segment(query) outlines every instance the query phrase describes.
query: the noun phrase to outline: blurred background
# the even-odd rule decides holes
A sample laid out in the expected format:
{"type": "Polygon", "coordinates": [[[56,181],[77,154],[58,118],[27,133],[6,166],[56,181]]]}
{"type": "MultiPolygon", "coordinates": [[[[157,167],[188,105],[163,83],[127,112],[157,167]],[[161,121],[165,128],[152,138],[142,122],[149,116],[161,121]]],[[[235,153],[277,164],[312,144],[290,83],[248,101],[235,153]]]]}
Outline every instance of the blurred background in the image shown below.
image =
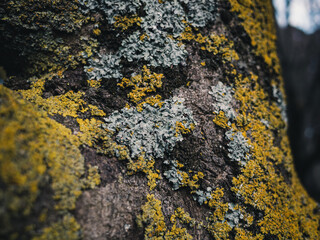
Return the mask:
{"type": "Polygon", "coordinates": [[[297,172],[302,182],[309,193],[314,199],[320,202],[320,0],[273,0],[278,28],[277,26],[278,38],[278,51],[281,62],[284,77],[288,103],[287,107],[289,123],[289,135],[297,172]]]}

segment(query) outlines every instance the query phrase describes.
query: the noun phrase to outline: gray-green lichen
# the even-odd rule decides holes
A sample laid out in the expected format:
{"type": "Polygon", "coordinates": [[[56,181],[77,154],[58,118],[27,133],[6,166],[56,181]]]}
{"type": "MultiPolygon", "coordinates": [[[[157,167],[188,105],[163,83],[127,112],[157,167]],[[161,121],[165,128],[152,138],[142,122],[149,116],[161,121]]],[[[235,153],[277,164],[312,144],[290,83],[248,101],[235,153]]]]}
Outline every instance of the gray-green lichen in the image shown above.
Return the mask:
{"type": "Polygon", "coordinates": [[[187,17],[186,20],[194,26],[197,27],[203,27],[210,21],[216,20],[215,19],[216,12],[215,14],[216,6],[216,0],[201,0],[203,1],[195,0],[182,0],[180,1],[186,4],[188,9],[187,13],[187,17]]]}
{"type": "Polygon", "coordinates": [[[164,172],[164,175],[172,185],[172,189],[174,190],[178,190],[183,184],[182,182],[183,178],[178,172],[177,160],[167,160],[163,162],[165,163],[164,164],[170,165],[170,169],[164,172]]]}
{"type": "Polygon", "coordinates": [[[149,34],[145,36],[142,41],[140,37],[144,35],[137,31],[130,36],[122,42],[122,45],[120,49],[120,54],[130,62],[145,61],[152,65],[156,67],[160,66],[165,67],[170,67],[173,65],[177,65],[184,62],[187,55],[184,45],[178,47],[178,41],[167,37],[165,33],[158,31],[149,34]]]}
{"type": "Polygon", "coordinates": [[[114,17],[129,14],[135,14],[137,11],[142,5],[143,1],[139,0],[132,0],[128,1],[122,0],[104,0],[100,1],[94,0],[78,0],[79,2],[82,6],[82,10],[86,13],[89,11],[101,11],[106,17],[106,18],[110,24],[114,23],[115,21],[114,17]]]}
{"type": "Polygon", "coordinates": [[[288,121],[287,113],[287,109],[285,101],[282,93],[278,87],[274,85],[272,85],[272,90],[273,96],[276,100],[277,105],[280,109],[282,118],[286,124],[288,121]]]}
{"type": "Polygon", "coordinates": [[[241,220],[245,217],[244,216],[239,209],[235,210],[235,204],[233,203],[229,203],[228,206],[229,207],[228,211],[225,216],[225,219],[230,226],[232,228],[238,225],[240,221],[241,220]]]}
{"type": "Polygon", "coordinates": [[[144,32],[146,32],[148,35],[153,33],[160,32],[173,35],[174,37],[178,37],[184,30],[186,24],[182,22],[185,18],[185,14],[184,10],[180,4],[176,1],[165,1],[164,3],[160,3],[157,1],[146,1],[145,12],[146,12],[146,16],[142,18],[143,21],[141,26],[144,32]]]}
{"type": "Polygon", "coordinates": [[[130,62],[139,62],[143,61],[153,66],[169,67],[180,64],[184,64],[187,56],[187,52],[184,45],[178,42],[177,39],[184,30],[186,26],[186,21],[190,21],[190,23],[197,27],[203,26],[209,21],[214,21],[215,1],[211,0],[199,1],[200,0],[166,1],[161,2],[156,0],[150,1],[145,0],[125,1],[121,0],[103,1],[99,2],[91,0],[78,0],[85,11],[100,11],[105,15],[109,23],[112,24],[116,22],[115,17],[130,15],[136,15],[143,10],[142,22],[140,25],[140,29],[136,31],[123,40],[119,50],[120,56],[125,58],[130,62]]]}
{"type": "Polygon", "coordinates": [[[226,139],[230,141],[227,145],[229,154],[228,155],[231,161],[235,161],[239,162],[239,164],[243,166],[246,165],[246,162],[250,157],[249,153],[251,148],[247,141],[241,132],[236,132],[232,130],[228,130],[225,134],[226,139]]]}
{"type": "Polygon", "coordinates": [[[211,86],[211,91],[209,91],[209,93],[212,97],[214,101],[216,101],[214,105],[215,111],[217,114],[221,111],[223,111],[228,119],[233,119],[236,117],[236,113],[232,107],[233,95],[233,91],[231,87],[226,86],[221,82],[217,82],[219,83],[215,86],[211,86]]]}
{"type": "Polygon", "coordinates": [[[199,189],[195,191],[194,196],[193,194],[193,199],[196,201],[201,205],[212,198],[211,194],[212,188],[210,187],[206,187],[208,188],[204,191],[199,189]]]}
{"type": "Polygon", "coordinates": [[[115,111],[112,115],[105,119],[106,125],[102,126],[114,132],[118,143],[126,146],[129,148],[131,157],[134,158],[144,154],[147,159],[154,158],[163,158],[166,151],[171,151],[178,141],[182,141],[183,137],[180,131],[177,130],[177,122],[181,123],[186,128],[190,129],[194,123],[191,110],[187,109],[183,104],[183,99],[174,97],[171,99],[165,100],[161,108],[147,104],[144,104],[144,109],[140,112],[135,108],[125,108],[119,111],[115,111]]]}
{"type": "Polygon", "coordinates": [[[88,60],[89,66],[85,66],[84,68],[86,73],[87,73],[88,78],[94,80],[99,80],[104,78],[107,79],[113,78],[118,79],[122,78],[120,61],[121,61],[120,57],[117,55],[107,54],[109,55],[100,55],[99,53],[97,58],[93,58],[88,60]]]}

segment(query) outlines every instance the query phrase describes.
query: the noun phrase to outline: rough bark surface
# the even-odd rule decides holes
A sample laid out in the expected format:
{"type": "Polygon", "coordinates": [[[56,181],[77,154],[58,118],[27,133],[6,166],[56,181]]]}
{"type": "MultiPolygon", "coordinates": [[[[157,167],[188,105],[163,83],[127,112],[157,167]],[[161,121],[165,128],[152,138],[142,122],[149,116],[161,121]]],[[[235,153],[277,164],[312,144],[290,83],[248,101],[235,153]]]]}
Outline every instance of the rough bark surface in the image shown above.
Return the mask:
{"type": "Polygon", "coordinates": [[[1,224],[0,238],[5,239],[271,239],[319,239],[319,206],[310,198],[301,185],[295,173],[286,132],[285,98],[275,43],[276,39],[272,5],[270,1],[224,1],[212,0],[148,1],[34,0],[4,1],[0,4],[1,22],[1,63],[8,72],[9,77],[0,88],[0,180],[1,224]]]}

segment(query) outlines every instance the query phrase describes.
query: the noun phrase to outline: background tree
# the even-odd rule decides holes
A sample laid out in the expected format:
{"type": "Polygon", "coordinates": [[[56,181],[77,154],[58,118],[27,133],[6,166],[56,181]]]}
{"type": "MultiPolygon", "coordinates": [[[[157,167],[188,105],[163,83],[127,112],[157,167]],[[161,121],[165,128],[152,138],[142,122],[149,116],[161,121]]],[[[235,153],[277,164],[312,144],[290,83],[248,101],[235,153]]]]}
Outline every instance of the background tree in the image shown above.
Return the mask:
{"type": "Polygon", "coordinates": [[[286,132],[286,116],[282,82],[275,44],[276,39],[272,7],[270,1],[216,1],[210,0],[150,1],[142,0],[84,1],[5,0],[0,4],[1,22],[1,63],[5,68],[9,77],[0,88],[1,100],[0,114],[1,228],[0,237],[6,239],[204,239],[317,239],[319,230],[319,208],[302,187],[295,173],[286,132]]]}

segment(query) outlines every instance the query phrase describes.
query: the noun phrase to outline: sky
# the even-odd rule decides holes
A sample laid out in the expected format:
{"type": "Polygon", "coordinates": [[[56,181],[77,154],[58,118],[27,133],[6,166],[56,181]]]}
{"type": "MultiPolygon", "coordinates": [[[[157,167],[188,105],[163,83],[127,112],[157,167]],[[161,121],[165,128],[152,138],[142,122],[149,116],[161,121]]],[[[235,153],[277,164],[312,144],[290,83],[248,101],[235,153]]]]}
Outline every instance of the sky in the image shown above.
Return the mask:
{"type": "MultiPolygon", "coordinates": [[[[302,30],[306,33],[309,34],[313,33],[316,29],[314,24],[310,16],[307,8],[308,0],[291,0],[290,8],[289,25],[293,26],[302,30]]],[[[287,23],[285,15],[285,1],[287,0],[273,0],[273,3],[276,10],[276,17],[278,24],[282,27],[286,27],[287,23]]]]}

